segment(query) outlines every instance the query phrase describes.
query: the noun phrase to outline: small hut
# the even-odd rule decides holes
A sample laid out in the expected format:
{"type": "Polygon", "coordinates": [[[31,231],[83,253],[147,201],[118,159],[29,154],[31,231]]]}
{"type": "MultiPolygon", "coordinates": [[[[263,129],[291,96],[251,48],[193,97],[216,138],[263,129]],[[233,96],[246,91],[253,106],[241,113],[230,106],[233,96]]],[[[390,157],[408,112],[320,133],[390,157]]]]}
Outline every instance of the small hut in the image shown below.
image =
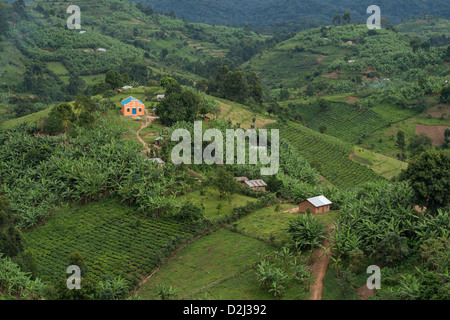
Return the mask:
{"type": "Polygon", "coordinates": [[[299,203],[299,211],[302,212],[306,212],[308,208],[312,214],[323,213],[329,212],[330,210],[330,205],[333,203],[321,194],[320,196],[309,198],[299,203]]]}
{"type": "Polygon", "coordinates": [[[267,185],[263,180],[259,179],[260,180],[253,180],[245,181],[245,184],[252,189],[256,191],[266,191],[266,187],[267,185]]]}

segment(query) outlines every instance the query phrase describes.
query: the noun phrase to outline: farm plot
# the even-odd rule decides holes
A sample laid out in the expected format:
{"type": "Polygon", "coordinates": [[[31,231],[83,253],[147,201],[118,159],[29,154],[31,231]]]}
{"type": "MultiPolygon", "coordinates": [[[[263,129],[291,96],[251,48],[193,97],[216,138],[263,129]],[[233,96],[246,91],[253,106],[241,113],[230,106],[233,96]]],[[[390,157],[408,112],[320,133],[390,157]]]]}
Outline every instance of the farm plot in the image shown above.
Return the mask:
{"type": "Polygon", "coordinates": [[[307,121],[309,127],[317,131],[318,131],[321,126],[326,126],[326,133],[349,142],[355,142],[364,135],[375,131],[388,125],[389,123],[372,110],[357,110],[352,106],[345,104],[331,104],[329,109],[314,116],[311,120],[307,121]]]}
{"type": "MultiPolygon", "coordinates": [[[[287,231],[288,226],[290,221],[303,215],[303,213],[298,213],[284,212],[292,208],[296,205],[290,204],[279,205],[279,209],[277,212],[277,206],[273,206],[260,209],[238,220],[235,224],[236,229],[240,232],[242,232],[249,236],[272,242],[281,245],[284,241],[284,243],[288,242],[289,238],[287,231]]],[[[317,215],[318,219],[326,226],[332,222],[337,218],[338,212],[336,211],[332,211],[328,213],[317,215]]]]}
{"type": "Polygon", "coordinates": [[[24,235],[27,241],[26,250],[31,250],[36,260],[40,277],[44,281],[55,282],[66,276],[65,272],[68,266],[68,256],[75,251],[80,252],[90,275],[96,280],[100,280],[102,275],[107,274],[114,276],[129,276],[136,274],[138,278],[152,270],[158,263],[164,253],[171,252],[174,248],[174,239],[188,240],[195,236],[195,228],[187,224],[169,220],[148,218],[137,215],[134,208],[123,205],[118,200],[104,199],[80,208],[69,210],[50,219],[47,224],[24,235]]]}
{"type": "Polygon", "coordinates": [[[213,220],[218,218],[222,218],[226,216],[231,216],[234,207],[238,207],[246,205],[249,202],[255,202],[258,200],[256,198],[252,198],[247,196],[235,193],[226,197],[221,198],[219,193],[216,189],[210,188],[204,188],[204,189],[192,192],[181,198],[192,200],[205,207],[205,213],[207,218],[213,220]]]}
{"type": "MultiPolygon", "coordinates": [[[[251,269],[254,264],[260,260],[258,253],[267,254],[273,250],[273,247],[261,241],[227,230],[219,230],[194,242],[180,251],[167,263],[160,268],[141,288],[138,293],[142,298],[151,300],[159,299],[156,289],[158,284],[172,286],[177,290],[178,299],[192,299],[192,295],[203,295],[207,290],[211,290],[217,285],[240,274],[251,269]]],[[[255,291],[265,293],[258,286],[256,278],[250,287],[255,291]]],[[[236,296],[235,299],[244,299],[246,296],[236,296]]],[[[220,298],[219,294],[214,298],[220,298]]],[[[256,298],[247,296],[247,298],[256,298]]]]}
{"type": "Polygon", "coordinates": [[[368,168],[351,160],[349,156],[353,150],[353,146],[338,139],[318,133],[299,124],[290,123],[280,128],[280,136],[288,141],[299,150],[302,155],[309,161],[317,161],[321,166],[321,174],[328,180],[336,186],[344,188],[350,187],[367,182],[383,179],[374,172],[368,168]]]}

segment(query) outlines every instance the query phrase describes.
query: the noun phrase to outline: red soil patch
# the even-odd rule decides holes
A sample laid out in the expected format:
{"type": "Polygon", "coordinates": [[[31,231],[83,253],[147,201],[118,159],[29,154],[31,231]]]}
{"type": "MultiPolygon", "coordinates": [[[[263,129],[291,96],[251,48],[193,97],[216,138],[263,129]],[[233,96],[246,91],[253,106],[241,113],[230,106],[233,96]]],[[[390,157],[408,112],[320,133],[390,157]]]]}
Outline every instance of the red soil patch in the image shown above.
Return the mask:
{"type": "Polygon", "coordinates": [[[329,79],[337,79],[339,78],[339,74],[335,72],[322,76],[329,79]]]}
{"type": "Polygon", "coordinates": [[[326,56],[327,55],[320,55],[317,59],[317,60],[320,64],[322,61],[326,56]]]}
{"type": "Polygon", "coordinates": [[[359,98],[353,97],[349,97],[347,101],[345,102],[349,103],[353,103],[362,100],[359,98]]]}
{"type": "Polygon", "coordinates": [[[444,142],[445,141],[444,134],[446,129],[450,129],[450,127],[448,126],[433,126],[423,125],[417,124],[416,126],[415,133],[418,135],[422,133],[424,133],[424,134],[432,139],[432,145],[435,146],[441,146],[444,142]]]}
{"type": "Polygon", "coordinates": [[[439,104],[439,105],[434,107],[427,110],[423,113],[425,116],[430,115],[434,118],[439,118],[450,119],[450,105],[443,104],[439,104]]]}

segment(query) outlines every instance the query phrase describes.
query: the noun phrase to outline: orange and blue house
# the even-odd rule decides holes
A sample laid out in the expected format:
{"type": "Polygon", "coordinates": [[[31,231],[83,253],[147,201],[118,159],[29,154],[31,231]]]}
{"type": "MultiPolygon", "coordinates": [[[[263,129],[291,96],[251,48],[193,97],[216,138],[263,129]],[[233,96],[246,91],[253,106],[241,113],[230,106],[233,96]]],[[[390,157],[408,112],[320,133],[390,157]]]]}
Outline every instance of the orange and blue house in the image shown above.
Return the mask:
{"type": "Polygon", "coordinates": [[[145,105],[139,100],[131,96],[121,102],[122,106],[122,114],[125,116],[141,116],[145,114],[145,105]]]}

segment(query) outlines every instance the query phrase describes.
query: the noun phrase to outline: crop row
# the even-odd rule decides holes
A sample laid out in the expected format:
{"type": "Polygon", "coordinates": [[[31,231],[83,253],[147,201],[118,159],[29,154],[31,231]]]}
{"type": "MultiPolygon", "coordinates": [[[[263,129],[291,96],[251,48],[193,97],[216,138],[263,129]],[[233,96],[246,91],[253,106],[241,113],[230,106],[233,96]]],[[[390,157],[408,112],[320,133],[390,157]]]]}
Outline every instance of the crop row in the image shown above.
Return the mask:
{"type": "Polygon", "coordinates": [[[39,275],[42,279],[53,283],[66,276],[65,271],[68,266],[70,253],[80,252],[89,273],[94,279],[100,280],[103,274],[122,275],[136,273],[141,275],[146,273],[157,265],[162,257],[170,251],[180,242],[193,237],[196,231],[192,225],[188,230],[188,224],[171,220],[155,219],[136,215],[133,208],[123,205],[117,200],[105,199],[95,203],[91,203],[72,212],[55,216],[48,223],[25,235],[27,242],[27,249],[32,251],[37,262],[39,275]]]}
{"type": "Polygon", "coordinates": [[[290,124],[279,129],[281,137],[289,141],[292,145],[298,149],[303,156],[311,162],[314,160],[321,164],[321,172],[330,182],[339,187],[345,188],[350,187],[367,182],[381,179],[375,172],[370,169],[351,160],[349,156],[352,149],[351,145],[343,143],[334,138],[319,134],[309,129],[297,124],[290,124]]]}

